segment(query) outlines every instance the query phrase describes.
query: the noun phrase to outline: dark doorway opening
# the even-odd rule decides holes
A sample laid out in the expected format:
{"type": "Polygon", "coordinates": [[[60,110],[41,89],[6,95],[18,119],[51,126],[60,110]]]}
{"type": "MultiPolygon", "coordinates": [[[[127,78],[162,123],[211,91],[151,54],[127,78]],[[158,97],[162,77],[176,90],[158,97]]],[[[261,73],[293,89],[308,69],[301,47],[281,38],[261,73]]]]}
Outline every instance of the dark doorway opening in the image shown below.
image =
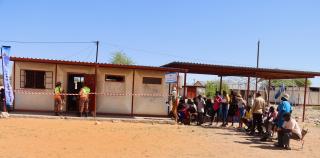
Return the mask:
{"type": "MultiPolygon", "coordinates": [[[[68,74],[68,84],[67,93],[72,94],[78,94],[82,87],[83,87],[84,83],[84,75],[82,74],[68,74]]],[[[70,112],[75,112],[79,111],[79,97],[76,95],[71,95],[67,96],[67,111],[70,112]]]]}

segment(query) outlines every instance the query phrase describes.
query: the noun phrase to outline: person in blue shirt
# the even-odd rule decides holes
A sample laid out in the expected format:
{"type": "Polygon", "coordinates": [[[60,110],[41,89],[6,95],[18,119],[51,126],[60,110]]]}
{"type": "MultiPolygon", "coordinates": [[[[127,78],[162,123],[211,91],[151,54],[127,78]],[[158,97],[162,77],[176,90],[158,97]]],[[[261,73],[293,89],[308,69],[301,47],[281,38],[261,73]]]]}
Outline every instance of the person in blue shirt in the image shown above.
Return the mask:
{"type": "Polygon", "coordinates": [[[290,103],[289,100],[289,96],[288,94],[284,94],[281,98],[281,101],[277,109],[278,113],[278,118],[277,125],[280,129],[281,128],[284,122],[284,114],[289,113],[293,112],[292,111],[292,108],[290,103]]]}

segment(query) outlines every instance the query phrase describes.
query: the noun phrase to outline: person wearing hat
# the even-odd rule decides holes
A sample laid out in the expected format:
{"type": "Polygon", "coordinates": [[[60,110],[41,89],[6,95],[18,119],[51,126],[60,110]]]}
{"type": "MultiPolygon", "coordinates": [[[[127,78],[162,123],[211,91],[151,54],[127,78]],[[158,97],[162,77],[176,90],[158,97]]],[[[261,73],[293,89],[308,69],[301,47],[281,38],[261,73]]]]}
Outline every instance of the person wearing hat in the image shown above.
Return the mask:
{"type": "Polygon", "coordinates": [[[61,82],[57,82],[55,85],[54,94],[54,100],[55,102],[54,107],[54,111],[56,116],[61,115],[63,107],[62,105],[63,103],[64,98],[62,94],[64,92],[61,85],[62,84],[61,82]]]}
{"type": "Polygon", "coordinates": [[[289,100],[290,96],[287,94],[283,94],[282,98],[281,96],[281,101],[277,109],[278,113],[278,118],[277,127],[280,128],[281,128],[284,122],[284,114],[286,113],[290,113],[292,112],[292,108],[290,103],[289,100]]]}

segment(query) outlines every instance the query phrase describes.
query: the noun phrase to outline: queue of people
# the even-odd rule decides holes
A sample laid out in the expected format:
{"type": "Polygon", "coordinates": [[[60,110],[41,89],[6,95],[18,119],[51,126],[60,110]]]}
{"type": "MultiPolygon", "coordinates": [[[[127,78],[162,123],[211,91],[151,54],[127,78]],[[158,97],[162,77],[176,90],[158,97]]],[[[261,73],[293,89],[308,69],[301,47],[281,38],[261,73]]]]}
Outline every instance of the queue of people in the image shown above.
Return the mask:
{"type": "Polygon", "coordinates": [[[261,141],[266,141],[273,137],[276,133],[278,137],[278,142],[276,146],[284,149],[291,150],[289,142],[290,138],[302,138],[304,132],[300,128],[295,119],[291,117],[292,109],[289,99],[289,95],[285,94],[281,97],[281,101],[277,108],[267,105],[260,92],[256,92],[255,97],[253,95],[249,96],[253,99],[248,98],[248,102],[242,98],[241,94],[232,92],[228,95],[227,91],[223,91],[223,93],[217,92],[214,98],[206,98],[200,95],[193,99],[180,99],[177,103],[177,121],[182,124],[189,125],[194,121],[198,126],[208,122],[210,123],[204,126],[211,126],[215,121],[215,126],[218,127],[220,121],[223,123],[219,127],[234,127],[234,123],[238,121],[239,125],[237,128],[241,131],[246,132],[248,135],[261,137],[261,141]],[[230,122],[232,124],[228,126],[230,122]]]}

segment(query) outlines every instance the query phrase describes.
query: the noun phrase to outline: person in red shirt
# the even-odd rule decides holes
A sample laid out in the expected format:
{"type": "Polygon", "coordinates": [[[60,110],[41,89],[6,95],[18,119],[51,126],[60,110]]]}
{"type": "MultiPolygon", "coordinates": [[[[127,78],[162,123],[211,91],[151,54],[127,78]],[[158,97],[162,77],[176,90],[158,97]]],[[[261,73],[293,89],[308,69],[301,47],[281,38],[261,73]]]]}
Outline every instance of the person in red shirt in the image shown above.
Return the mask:
{"type": "Polygon", "coordinates": [[[220,92],[216,92],[216,94],[213,105],[213,109],[211,113],[211,121],[210,125],[212,125],[215,115],[217,116],[216,121],[217,125],[218,124],[219,118],[218,119],[218,114],[220,106],[221,102],[222,104],[222,100],[221,93],[220,92]]]}

